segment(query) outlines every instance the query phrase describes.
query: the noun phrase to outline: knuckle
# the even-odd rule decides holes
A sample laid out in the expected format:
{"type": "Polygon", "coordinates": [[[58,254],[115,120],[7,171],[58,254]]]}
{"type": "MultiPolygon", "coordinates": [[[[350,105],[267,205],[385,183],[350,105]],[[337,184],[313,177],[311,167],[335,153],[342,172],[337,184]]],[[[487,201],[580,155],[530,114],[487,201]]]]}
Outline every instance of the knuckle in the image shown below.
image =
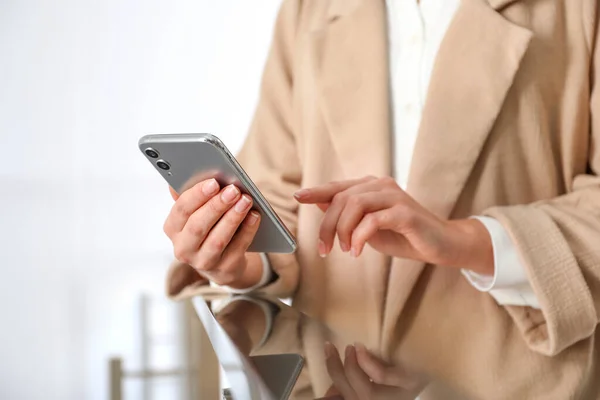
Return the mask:
{"type": "Polygon", "coordinates": [[[206,243],[207,247],[207,249],[211,254],[215,254],[216,255],[222,253],[225,249],[227,245],[227,242],[221,238],[215,238],[213,239],[209,241],[211,242],[206,243]]]}
{"type": "Polygon", "coordinates": [[[207,203],[207,207],[210,212],[213,213],[217,213],[221,211],[221,206],[222,202],[221,201],[214,198],[207,203]]]}
{"type": "Polygon", "coordinates": [[[177,201],[174,206],[175,212],[186,219],[190,217],[191,213],[185,202],[181,201],[177,201]]]}
{"type": "Polygon", "coordinates": [[[399,217],[402,225],[407,228],[415,227],[417,221],[416,214],[410,207],[402,203],[395,206],[395,212],[399,217]]]}
{"type": "Polygon", "coordinates": [[[222,253],[225,248],[226,246],[227,248],[227,242],[226,242],[222,239],[216,239],[212,242],[211,246],[211,250],[215,253],[222,253]]]}
{"type": "Polygon", "coordinates": [[[197,255],[194,261],[194,266],[197,270],[202,271],[209,271],[213,270],[216,266],[218,262],[220,257],[216,254],[211,253],[206,251],[200,251],[197,255]]]}
{"type": "Polygon", "coordinates": [[[364,200],[362,197],[358,196],[352,196],[348,198],[347,205],[350,207],[362,209],[364,205],[364,200]]]}
{"type": "Polygon", "coordinates": [[[207,229],[203,224],[198,221],[191,221],[186,225],[188,225],[187,229],[190,234],[196,237],[203,237],[207,234],[207,229]]]}
{"type": "Polygon", "coordinates": [[[384,384],[386,377],[385,370],[379,365],[371,363],[370,364],[369,362],[368,367],[365,371],[371,380],[376,384],[384,384]]]}
{"type": "Polygon", "coordinates": [[[222,253],[225,248],[225,245],[222,240],[211,240],[210,242],[206,242],[202,247],[202,251],[208,255],[211,260],[217,255],[221,253],[222,253]]]}
{"type": "Polygon", "coordinates": [[[329,226],[329,225],[322,224],[319,230],[319,238],[321,238],[321,240],[329,236],[329,233],[331,230],[329,226]]]}
{"type": "Polygon", "coordinates": [[[380,181],[383,185],[388,186],[396,186],[396,182],[394,178],[389,176],[385,176],[385,177],[380,178],[380,181]]]}
{"type": "Polygon", "coordinates": [[[172,225],[169,218],[164,223],[162,228],[164,233],[168,236],[167,237],[171,238],[172,230],[172,225]]]}
{"type": "Polygon", "coordinates": [[[385,380],[385,376],[384,372],[380,369],[374,369],[372,372],[372,374],[371,379],[377,384],[384,384],[385,380]]]}
{"type": "Polygon", "coordinates": [[[340,197],[341,193],[337,192],[339,193],[334,194],[331,200],[331,206],[333,206],[337,205],[340,201],[340,197]]]}
{"type": "Polygon", "coordinates": [[[407,227],[411,228],[415,227],[417,223],[417,219],[415,214],[413,213],[407,213],[404,219],[406,221],[404,222],[407,227]]]}
{"type": "Polygon", "coordinates": [[[191,263],[191,258],[189,252],[175,245],[174,250],[174,256],[179,262],[190,265],[189,264],[191,263]]]}
{"type": "Polygon", "coordinates": [[[338,192],[340,193],[336,193],[333,197],[331,203],[336,206],[344,204],[346,201],[348,196],[346,192],[338,192]]]}
{"type": "Polygon", "coordinates": [[[380,218],[375,214],[368,214],[363,218],[364,222],[367,226],[368,227],[374,227],[378,225],[379,221],[380,218]]]}

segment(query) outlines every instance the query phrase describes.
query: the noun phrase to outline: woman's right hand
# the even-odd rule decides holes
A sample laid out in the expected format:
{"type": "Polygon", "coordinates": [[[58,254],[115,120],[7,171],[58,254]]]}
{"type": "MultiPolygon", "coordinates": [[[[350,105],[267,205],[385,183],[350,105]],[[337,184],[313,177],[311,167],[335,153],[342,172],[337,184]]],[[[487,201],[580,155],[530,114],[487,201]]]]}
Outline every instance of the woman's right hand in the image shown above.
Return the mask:
{"type": "Polygon", "coordinates": [[[321,400],[329,399],[358,400],[398,400],[403,399],[410,400],[415,399],[426,385],[426,379],[422,376],[411,373],[399,366],[388,365],[369,352],[363,345],[347,346],[343,363],[336,348],[330,343],[325,343],[326,366],[333,384],[321,400]]]}
{"type": "Polygon", "coordinates": [[[245,254],[257,231],[260,221],[260,213],[251,210],[253,200],[247,195],[242,195],[239,189],[232,184],[221,189],[216,179],[208,179],[197,184],[178,196],[171,188],[171,193],[176,200],[164,224],[164,231],[173,243],[175,256],[177,260],[193,267],[199,274],[220,285],[226,285],[236,288],[251,287],[259,281],[262,275],[262,266],[258,254],[245,254]]]}

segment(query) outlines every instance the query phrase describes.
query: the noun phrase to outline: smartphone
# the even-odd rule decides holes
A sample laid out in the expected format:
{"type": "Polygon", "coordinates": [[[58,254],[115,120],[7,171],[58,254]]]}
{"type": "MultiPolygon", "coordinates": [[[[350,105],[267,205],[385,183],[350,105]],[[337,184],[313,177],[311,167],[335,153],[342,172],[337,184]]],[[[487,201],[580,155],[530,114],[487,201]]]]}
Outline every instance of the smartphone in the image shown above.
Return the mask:
{"type": "Polygon", "coordinates": [[[242,193],[249,195],[253,200],[253,208],[261,214],[261,221],[256,235],[248,250],[252,252],[279,253],[293,253],[296,249],[296,241],[292,235],[250,178],[227,148],[216,136],[209,134],[158,134],[141,137],[138,144],[141,151],[159,173],[177,193],[181,193],[198,183],[206,179],[215,178],[222,187],[231,184],[236,185],[242,193]]]}

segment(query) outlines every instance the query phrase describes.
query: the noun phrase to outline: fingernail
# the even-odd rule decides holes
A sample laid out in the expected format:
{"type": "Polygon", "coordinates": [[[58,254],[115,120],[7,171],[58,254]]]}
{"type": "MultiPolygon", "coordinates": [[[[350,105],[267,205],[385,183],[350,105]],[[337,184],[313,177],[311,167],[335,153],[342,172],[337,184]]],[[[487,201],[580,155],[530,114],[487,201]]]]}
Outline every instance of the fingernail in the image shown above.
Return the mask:
{"type": "Polygon", "coordinates": [[[326,358],[330,358],[333,354],[332,344],[330,342],[326,342],[324,347],[324,351],[326,356],[326,358]]]}
{"type": "Polygon", "coordinates": [[[229,185],[223,192],[221,196],[222,201],[228,204],[234,201],[240,193],[238,188],[232,185],[229,185]]]}
{"type": "Polygon", "coordinates": [[[327,253],[327,249],[325,243],[321,240],[319,238],[318,245],[318,250],[319,256],[323,258],[326,257],[327,253]]]}
{"type": "Polygon", "coordinates": [[[202,187],[202,191],[205,195],[209,196],[215,194],[219,189],[219,185],[215,179],[210,179],[209,181],[205,182],[203,186],[202,187]]]}
{"type": "Polygon", "coordinates": [[[252,226],[256,224],[259,219],[259,215],[258,212],[254,211],[253,211],[251,212],[250,212],[247,218],[247,221],[248,225],[252,226]]]}
{"type": "Polygon", "coordinates": [[[365,348],[363,344],[356,342],[355,341],[354,346],[358,351],[362,351],[366,349],[365,348]]]}
{"type": "Polygon", "coordinates": [[[244,195],[236,204],[234,208],[234,210],[238,213],[243,213],[249,208],[252,203],[252,202],[248,196],[244,195]]]}
{"type": "Polygon", "coordinates": [[[308,194],[308,190],[304,189],[300,189],[302,190],[299,190],[294,193],[294,197],[297,199],[301,199],[307,195],[308,194]]]}
{"type": "Polygon", "coordinates": [[[345,350],[345,357],[348,358],[352,353],[354,349],[355,348],[351,345],[348,345],[345,350]]]}
{"type": "Polygon", "coordinates": [[[344,252],[348,252],[350,250],[350,246],[346,243],[344,242],[340,242],[340,246],[342,251],[344,252]]]}
{"type": "Polygon", "coordinates": [[[355,258],[358,257],[358,251],[355,247],[352,247],[351,251],[350,249],[350,253],[351,257],[355,258]]]}

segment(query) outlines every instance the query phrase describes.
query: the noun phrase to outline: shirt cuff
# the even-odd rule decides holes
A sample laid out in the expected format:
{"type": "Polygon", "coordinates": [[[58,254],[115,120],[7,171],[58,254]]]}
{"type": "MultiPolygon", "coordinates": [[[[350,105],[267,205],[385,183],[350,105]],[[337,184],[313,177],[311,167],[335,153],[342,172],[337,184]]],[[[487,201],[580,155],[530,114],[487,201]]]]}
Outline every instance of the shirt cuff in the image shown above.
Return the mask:
{"type": "Polygon", "coordinates": [[[263,312],[265,317],[266,324],[265,325],[265,330],[261,339],[253,348],[252,350],[257,350],[261,348],[268,340],[273,329],[274,319],[274,314],[272,310],[269,306],[269,303],[263,300],[243,295],[242,295],[232,297],[229,303],[242,300],[250,302],[255,304],[259,306],[263,312]]]}
{"type": "Polygon", "coordinates": [[[269,261],[268,257],[264,253],[260,253],[263,269],[262,275],[260,281],[256,284],[252,286],[247,288],[239,289],[232,288],[228,286],[222,286],[215,283],[211,281],[210,284],[213,287],[219,287],[225,290],[230,293],[235,294],[246,294],[261,288],[269,283],[273,278],[274,274],[269,261]]]}
{"type": "Polygon", "coordinates": [[[492,242],[495,271],[493,276],[480,274],[469,270],[462,270],[463,275],[477,290],[488,293],[501,305],[529,306],[540,309],[538,300],[529,282],[525,268],[519,257],[518,251],[502,224],[495,219],[490,217],[477,216],[471,218],[479,220],[486,227],[492,242]]]}

